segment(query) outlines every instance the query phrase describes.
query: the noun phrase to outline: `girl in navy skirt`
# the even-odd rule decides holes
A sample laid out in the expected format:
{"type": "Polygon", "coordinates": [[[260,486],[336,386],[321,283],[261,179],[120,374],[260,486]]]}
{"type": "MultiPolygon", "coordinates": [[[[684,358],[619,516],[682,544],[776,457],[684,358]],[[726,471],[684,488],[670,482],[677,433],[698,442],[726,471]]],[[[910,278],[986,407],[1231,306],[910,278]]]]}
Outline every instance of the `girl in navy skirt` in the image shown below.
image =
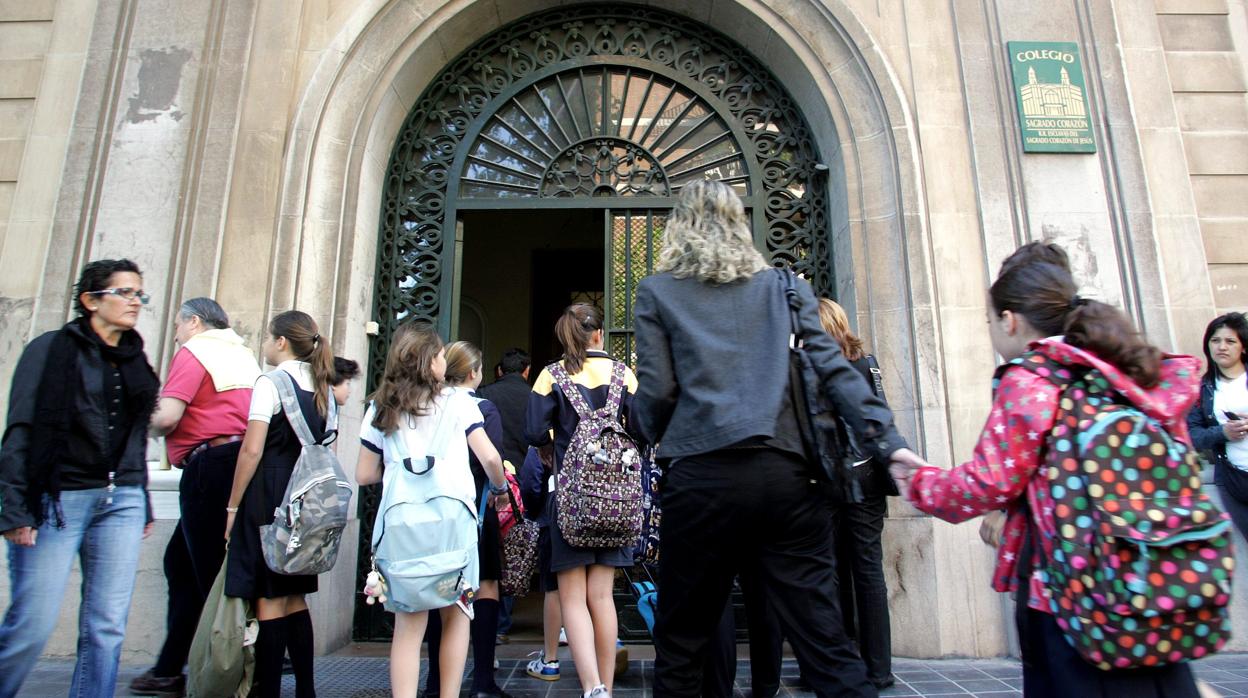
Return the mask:
{"type": "MultiPolygon", "coordinates": [[[[302,445],[285,416],[275,383],[269,376],[260,376],[254,388],[246,433],[240,450],[228,505],[225,535],[228,545],[225,595],[253,600],[261,631],[255,643],[256,671],[252,696],[280,697],[282,662],[288,650],[295,672],[297,697],[315,697],[313,673],[313,626],[304,595],[318,591],[316,575],[285,575],[271,571],[265,563],[260,540],[259,527],[272,523],[274,510],[281,505],[302,445]]],[[[334,369],[328,338],[322,337],[315,321],[307,313],[291,310],[278,315],[271,322],[261,350],[267,363],[292,377],[300,409],[315,439],[325,436],[334,369]]]]}

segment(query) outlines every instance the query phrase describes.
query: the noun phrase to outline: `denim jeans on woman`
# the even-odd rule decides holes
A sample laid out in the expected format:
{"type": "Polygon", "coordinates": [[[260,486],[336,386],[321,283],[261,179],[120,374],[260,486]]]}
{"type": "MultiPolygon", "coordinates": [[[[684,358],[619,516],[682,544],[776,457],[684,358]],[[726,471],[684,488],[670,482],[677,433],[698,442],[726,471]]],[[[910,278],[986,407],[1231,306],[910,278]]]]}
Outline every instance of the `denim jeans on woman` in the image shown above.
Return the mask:
{"type": "Polygon", "coordinates": [[[105,488],[61,492],[60,498],[65,526],[59,530],[49,521],[39,528],[35,547],[8,545],[11,600],[0,629],[0,698],[15,696],[38,659],[57,622],[75,556],[80,559],[83,579],[76,664],[70,693],[71,697],[113,696],[146,517],[146,496],[141,486],[118,487],[110,496],[105,488]]]}

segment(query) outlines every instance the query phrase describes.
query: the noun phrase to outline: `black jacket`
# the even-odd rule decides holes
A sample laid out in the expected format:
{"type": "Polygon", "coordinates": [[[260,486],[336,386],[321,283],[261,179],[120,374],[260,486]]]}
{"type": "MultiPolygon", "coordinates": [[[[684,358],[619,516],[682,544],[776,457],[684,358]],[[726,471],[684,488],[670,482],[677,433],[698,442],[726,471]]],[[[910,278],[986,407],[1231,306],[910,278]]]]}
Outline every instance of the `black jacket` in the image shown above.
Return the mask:
{"type": "Polygon", "coordinates": [[[1200,402],[1190,410],[1187,417],[1188,429],[1194,446],[1204,454],[1215,466],[1215,481],[1221,483],[1223,468],[1230,466],[1226,453],[1227,438],[1214,414],[1214,397],[1216,389],[1215,381],[1201,380],[1200,402]]]}
{"type": "Polygon", "coordinates": [[[488,400],[497,408],[502,421],[502,442],[497,445],[502,457],[511,462],[518,472],[525,459],[527,447],[524,435],[526,410],[531,389],[527,381],[520,374],[512,373],[504,376],[490,385],[479,388],[477,392],[479,396],[488,400]]]}
{"type": "MultiPolygon", "coordinates": [[[[770,438],[797,425],[778,425],[783,400],[788,400],[790,316],[779,273],[767,269],[747,280],[718,286],[690,278],[678,279],[666,272],[641,280],[634,305],[638,363],[638,390],[631,415],[648,442],[659,445],[658,457],[671,459],[712,452],[754,437],[770,438]]],[[[867,452],[885,459],[894,451],[907,445],[893,427],[891,411],[843,356],[837,343],[821,331],[815,296],[806,282],[796,284],[802,303],[802,325],[815,330],[806,342],[831,404],[838,410],[867,452]]]]}
{"type": "MultiPolygon", "coordinates": [[[[105,486],[109,469],[115,472],[114,481],[118,486],[147,484],[146,450],[148,422],[136,419],[132,427],[120,463],[109,465],[108,408],[104,391],[105,362],[98,348],[92,343],[74,343],[83,348],[78,361],[79,371],[74,418],[71,426],[72,436],[64,454],[70,464],[85,469],[97,469],[101,474],[100,486],[105,486]]],[[[0,532],[34,524],[35,518],[26,505],[27,460],[38,391],[49,349],[56,331],[45,333],[28,344],[18,361],[11,385],[6,429],[0,447],[0,532]]],[[[76,325],[70,324],[67,331],[81,332],[76,325]]]]}

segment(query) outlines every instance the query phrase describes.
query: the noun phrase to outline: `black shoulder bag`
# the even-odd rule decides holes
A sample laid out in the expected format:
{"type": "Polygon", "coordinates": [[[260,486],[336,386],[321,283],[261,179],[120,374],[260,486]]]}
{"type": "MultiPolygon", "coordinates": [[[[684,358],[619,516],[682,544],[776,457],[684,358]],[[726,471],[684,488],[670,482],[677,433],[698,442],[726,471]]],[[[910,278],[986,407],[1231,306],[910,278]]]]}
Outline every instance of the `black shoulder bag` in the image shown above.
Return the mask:
{"type": "Polygon", "coordinates": [[[862,488],[854,474],[853,462],[847,445],[848,441],[843,422],[822,396],[821,382],[811,357],[804,347],[804,340],[810,334],[802,325],[800,317],[801,301],[797,292],[794,276],[789,270],[778,270],[789,311],[791,331],[789,341],[790,368],[789,373],[789,386],[795,414],[805,451],[817,479],[823,481],[831,499],[836,504],[857,503],[862,501],[862,488]]]}

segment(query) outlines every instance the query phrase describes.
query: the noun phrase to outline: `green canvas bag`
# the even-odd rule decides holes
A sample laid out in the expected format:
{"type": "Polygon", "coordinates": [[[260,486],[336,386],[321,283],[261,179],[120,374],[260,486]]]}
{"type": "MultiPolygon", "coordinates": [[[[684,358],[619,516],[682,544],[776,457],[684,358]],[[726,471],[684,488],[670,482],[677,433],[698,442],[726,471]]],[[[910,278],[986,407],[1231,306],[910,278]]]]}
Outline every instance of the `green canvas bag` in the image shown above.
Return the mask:
{"type": "Polygon", "coordinates": [[[190,650],[187,694],[188,698],[244,698],[249,694],[254,676],[254,644],[258,631],[258,623],[247,600],[226,596],[224,592],[227,563],[223,563],[205,603],[190,650]]]}

